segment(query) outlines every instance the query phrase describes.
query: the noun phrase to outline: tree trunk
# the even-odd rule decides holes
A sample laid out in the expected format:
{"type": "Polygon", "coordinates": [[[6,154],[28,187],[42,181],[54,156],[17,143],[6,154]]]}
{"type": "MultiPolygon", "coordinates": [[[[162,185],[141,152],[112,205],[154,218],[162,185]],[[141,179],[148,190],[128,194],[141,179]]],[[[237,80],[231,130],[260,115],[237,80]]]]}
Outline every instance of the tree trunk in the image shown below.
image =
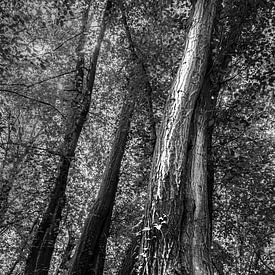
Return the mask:
{"type": "Polygon", "coordinates": [[[75,246],[75,237],[72,231],[70,230],[68,230],[68,242],[66,248],[62,257],[62,259],[61,263],[57,272],[57,274],[64,274],[69,268],[69,264],[72,254],[73,250],[75,246]]]}
{"type": "Polygon", "coordinates": [[[204,81],[208,60],[210,39],[215,10],[216,0],[204,0],[195,2],[192,14],[192,22],[188,34],[182,61],[175,80],[168,96],[164,116],[155,150],[150,178],[148,203],[146,209],[138,267],[139,274],[213,274],[209,256],[210,244],[210,228],[207,181],[207,134],[208,112],[210,97],[208,81],[204,81]]]}
{"type": "Polygon", "coordinates": [[[121,111],[120,120],[110,155],[109,160],[104,172],[103,178],[97,198],[85,223],[79,243],[74,256],[72,266],[69,274],[85,275],[86,274],[102,274],[105,255],[105,249],[110,226],[113,207],[115,200],[115,196],[119,180],[119,176],[121,163],[123,157],[130,128],[130,123],[134,108],[135,102],[135,90],[129,92],[128,97],[123,106],[121,111]]]}
{"type": "Polygon", "coordinates": [[[46,211],[43,216],[37,232],[34,238],[26,264],[25,273],[29,275],[34,274],[41,275],[48,274],[51,259],[54,249],[55,242],[58,234],[59,226],[62,216],[62,211],[65,205],[65,193],[70,165],[75,153],[77,143],[87,117],[89,111],[91,99],[91,95],[94,83],[96,71],[96,67],[101,45],[105,32],[107,19],[110,8],[110,1],[108,0],[104,13],[98,38],[91,60],[87,77],[87,87],[83,88],[84,78],[84,55],[83,51],[87,33],[89,18],[89,13],[91,2],[89,2],[88,7],[84,13],[83,20],[82,34],[77,51],[78,61],[77,59],[74,97],[71,102],[71,109],[66,127],[66,132],[63,144],[63,155],[60,162],[58,175],[56,180],[55,185],[50,197],[50,201],[46,211]]]}
{"type": "Polygon", "coordinates": [[[137,274],[135,270],[136,260],[138,256],[140,246],[141,236],[142,235],[138,234],[133,237],[125,252],[125,256],[123,260],[119,270],[118,275],[135,275],[137,274]]]}
{"type": "MultiPolygon", "coordinates": [[[[109,159],[109,162],[105,170],[98,197],[85,224],[79,244],[74,257],[70,274],[102,274],[104,266],[105,254],[107,239],[111,222],[112,211],[115,200],[115,196],[119,179],[119,174],[122,158],[124,154],[127,139],[130,128],[130,124],[136,99],[137,86],[130,89],[129,99],[125,102],[121,112],[121,117],[117,132],[109,159]]],[[[137,80],[143,82],[147,98],[147,107],[149,115],[152,147],[152,151],[154,146],[156,137],[155,127],[155,123],[153,115],[152,98],[151,99],[152,89],[144,65],[136,53],[136,50],[127,23],[122,3],[121,4],[122,18],[126,33],[132,58],[136,64],[140,73],[137,80]]]]}
{"type": "Polygon", "coordinates": [[[14,154],[13,152],[13,148],[9,147],[7,149],[6,147],[5,157],[3,160],[3,164],[1,168],[0,179],[0,228],[3,227],[6,219],[6,214],[8,210],[8,204],[9,196],[13,186],[14,181],[15,181],[18,174],[20,173],[21,169],[20,167],[24,160],[28,154],[28,149],[25,149],[23,153],[21,154],[14,154]],[[12,165],[8,162],[6,158],[9,153],[10,157],[14,159],[12,165]],[[13,166],[10,168],[6,168],[10,166],[13,166]]]}

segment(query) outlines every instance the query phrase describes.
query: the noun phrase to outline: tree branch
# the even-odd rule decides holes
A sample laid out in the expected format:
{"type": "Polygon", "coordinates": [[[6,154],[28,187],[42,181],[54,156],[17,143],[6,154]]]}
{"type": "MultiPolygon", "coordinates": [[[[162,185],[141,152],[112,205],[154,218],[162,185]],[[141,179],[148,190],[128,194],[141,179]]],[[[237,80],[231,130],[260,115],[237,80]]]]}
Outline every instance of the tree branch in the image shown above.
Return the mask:
{"type": "Polygon", "coordinates": [[[60,48],[66,43],[71,40],[82,34],[82,32],[77,33],[79,34],[74,35],[74,36],[67,39],[61,43],[54,49],[52,50],[55,51],[56,51],[60,48]]]}
{"type": "Polygon", "coordinates": [[[70,74],[75,72],[76,71],[74,68],[74,70],[67,72],[57,75],[50,77],[40,81],[34,83],[26,86],[28,87],[26,88],[29,88],[42,83],[53,79],[58,78],[65,75],[70,74]]]}
{"type": "Polygon", "coordinates": [[[56,111],[64,118],[66,118],[62,112],[60,111],[54,106],[50,103],[40,100],[36,99],[20,93],[10,90],[6,89],[1,89],[0,87],[0,91],[13,94],[27,99],[32,101],[37,102],[41,104],[46,105],[52,108],[56,111]]]}

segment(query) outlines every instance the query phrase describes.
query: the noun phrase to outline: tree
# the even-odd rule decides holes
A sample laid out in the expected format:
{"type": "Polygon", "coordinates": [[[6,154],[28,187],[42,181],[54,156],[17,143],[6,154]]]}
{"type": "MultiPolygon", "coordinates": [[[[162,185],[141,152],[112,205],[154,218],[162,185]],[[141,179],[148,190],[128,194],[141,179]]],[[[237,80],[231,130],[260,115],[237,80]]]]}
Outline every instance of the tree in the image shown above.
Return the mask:
{"type": "Polygon", "coordinates": [[[148,204],[146,209],[139,264],[139,274],[211,274],[212,270],[209,257],[210,231],[207,184],[207,168],[206,157],[207,145],[206,126],[208,122],[206,115],[210,98],[207,89],[207,83],[203,84],[208,61],[209,50],[212,26],[215,14],[216,1],[195,1],[193,9],[190,30],[189,30],[182,60],[178,72],[168,96],[164,116],[155,150],[150,179],[148,204]]]}
{"type": "MultiPolygon", "coordinates": [[[[208,248],[213,231],[211,251],[202,251],[216,274],[269,274],[272,270],[271,256],[272,224],[270,208],[272,181],[274,177],[273,107],[272,26],[273,3],[269,0],[217,1],[217,9],[211,37],[210,54],[206,63],[207,68],[193,107],[186,136],[176,131],[186,126],[188,118],[179,116],[180,124],[167,123],[167,132],[173,124],[175,135],[171,134],[171,140],[188,140],[184,163],[176,166],[186,168],[180,179],[180,191],[174,196],[163,191],[174,179],[170,174],[160,189],[161,200],[154,200],[154,192],[144,221],[142,215],[148,193],[146,187],[149,181],[150,165],[155,133],[154,125],[160,122],[169,88],[179,66],[192,21],[191,5],[190,1],[116,1],[101,48],[89,112],[70,163],[66,186],[66,196],[48,274],[61,274],[68,272],[73,251],[80,250],[74,266],[79,266],[88,253],[88,239],[94,242],[93,261],[87,266],[97,272],[109,274],[135,274],[142,271],[143,257],[136,261],[144,235],[153,238],[145,240],[152,250],[162,249],[161,240],[186,239],[198,236],[206,240],[208,248]],[[192,170],[201,171],[204,185],[207,165],[207,189],[203,198],[209,217],[205,216],[206,224],[201,233],[196,234],[194,215],[199,208],[193,209],[192,192],[185,191],[192,185],[192,170]],[[128,134],[125,152],[111,155],[118,157],[112,166],[107,160],[121,121],[130,121],[131,125],[126,127],[128,134]],[[103,209],[100,222],[88,217],[84,230],[99,233],[94,237],[81,232],[90,209],[96,213],[98,209],[103,209]],[[201,156],[196,152],[202,152],[205,162],[202,170],[195,169],[201,156]],[[102,176],[104,170],[115,173],[107,180],[102,176]],[[120,262],[131,238],[133,242],[129,245],[123,266],[120,262]],[[169,218],[155,217],[166,212],[166,205],[169,218]],[[124,117],[116,114],[130,107],[124,117]],[[105,196],[109,185],[112,198],[105,196]],[[100,182],[102,194],[96,199],[100,182]],[[204,145],[199,147],[199,132],[204,145]],[[150,228],[143,224],[151,218],[150,228]],[[75,246],[80,237],[83,245],[75,246]],[[174,205],[164,202],[167,197],[174,205]],[[177,215],[181,218],[182,225],[178,223],[177,215]],[[135,102],[129,97],[133,94],[135,102]],[[113,212],[104,210],[104,206],[113,212]]],[[[2,48],[0,52],[0,162],[3,191],[0,197],[0,221],[0,265],[2,274],[15,274],[24,272],[24,265],[39,225],[54,189],[63,156],[64,137],[70,125],[69,121],[81,105],[73,106],[76,96],[76,62],[84,55],[85,62],[82,86],[85,91],[89,69],[88,62],[98,36],[105,0],[96,1],[91,6],[90,27],[87,28],[84,49],[78,46],[81,35],[82,15],[88,0],[5,1],[0,3],[1,23],[0,37],[2,48]]],[[[168,171],[180,157],[173,153],[165,163],[168,171]]],[[[125,135],[119,135],[115,148],[124,151],[125,135]]],[[[192,249],[193,239],[182,254],[187,255],[192,249]]]]}
{"type": "Polygon", "coordinates": [[[106,7],[104,12],[97,43],[94,50],[89,67],[87,78],[87,87],[85,87],[84,76],[85,78],[85,56],[84,49],[89,21],[89,16],[91,1],[89,1],[86,9],[83,14],[82,25],[82,34],[80,38],[78,47],[76,51],[77,55],[74,95],[71,101],[71,108],[66,127],[66,132],[62,146],[62,155],[57,176],[55,185],[51,195],[49,204],[40,224],[33,241],[26,265],[25,274],[47,274],[50,264],[52,254],[54,249],[54,245],[57,237],[59,225],[62,217],[62,213],[65,203],[65,193],[68,175],[72,159],[74,156],[78,140],[87,117],[89,111],[91,100],[91,96],[95,78],[97,62],[101,45],[105,31],[110,9],[110,1],[107,1],[106,7]]]}
{"type": "Polygon", "coordinates": [[[122,2],[120,6],[122,14],[123,26],[124,24],[127,39],[129,44],[129,48],[133,65],[133,72],[130,73],[131,77],[128,82],[128,94],[123,105],[120,116],[120,120],[113,143],[108,162],[105,169],[97,198],[96,199],[83,228],[81,237],[74,256],[70,274],[103,274],[106,245],[110,227],[112,214],[117,190],[122,159],[124,155],[130,129],[130,125],[138,92],[145,90],[145,94],[147,98],[148,111],[150,126],[152,148],[154,147],[155,139],[155,124],[153,114],[151,96],[152,90],[144,65],[140,60],[137,54],[126,19],[122,2]]]}

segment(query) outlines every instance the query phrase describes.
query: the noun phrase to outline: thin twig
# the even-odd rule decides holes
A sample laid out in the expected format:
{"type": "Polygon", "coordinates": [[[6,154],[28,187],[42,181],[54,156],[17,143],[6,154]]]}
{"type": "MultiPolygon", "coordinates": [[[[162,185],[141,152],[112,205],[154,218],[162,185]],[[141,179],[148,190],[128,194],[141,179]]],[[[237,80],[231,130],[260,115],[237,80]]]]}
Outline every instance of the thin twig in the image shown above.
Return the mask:
{"type": "Polygon", "coordinates": [[[36,99],[20,93],[10,90],[6,89],[1,89],[0,87],[0,91],[9,93],[14,94],[21,97],[25,98],[29,100],[37,102],[41,104],[46,105],[52,108],[60,114],[64,119],[66,118],[63,113],[56,108],[56,107],[49,103],[41,100],[36,99]]]}
{"type": "Polygon", "coordinates": [[[74,70],[67,72],[57,75],[53,76],[37,82],[33,83],[34,84],[27,85],[27,88],[29,88],[42,83],[53,79],[58,78],[62,76],[76,72],[75,68],[74,70]]]}
{"type": "Polygon", "coordinates": [[[11,145],[25,147],[23,148],[29,149],[45,151],[53,155],[60,156],[64,156],[63,154],[57,151],[54,151],[49,149],[36,146],[22,143],[11,142],[7,142],[5,143],[1,143],[0,146],[5,145],[11,145]]]}
{"type": "Polygon", "coordinates": [[[275,272],[275,270],[273,269],[269,266],[267,264],[261,257],[259,254],[258,257],[261,263],[269,270],[273,272],[275,272]]]}
{"type": "Polygon", "coordinates": [[[82,34],[82,32],[77,33],[79,34],[74,35],[74,36],[69,38],[64,41],[54,49],[52,50],[55,51],[56,51],[60,48],[66,43],[71,40],[82,34]]]}
{"type": "Polygon", "coordinates": [[[50,77],[45,79],[28,85],[21,83],[10,84],[8,83],[0,83],[0,85],[5,86],[22,86],[28,88],[30,88],[34,86],[50,80],[61,77],[65,75],[70,74],[76,72],[75,68],[74,70],[70,71],[57,75],[50,77]]]}

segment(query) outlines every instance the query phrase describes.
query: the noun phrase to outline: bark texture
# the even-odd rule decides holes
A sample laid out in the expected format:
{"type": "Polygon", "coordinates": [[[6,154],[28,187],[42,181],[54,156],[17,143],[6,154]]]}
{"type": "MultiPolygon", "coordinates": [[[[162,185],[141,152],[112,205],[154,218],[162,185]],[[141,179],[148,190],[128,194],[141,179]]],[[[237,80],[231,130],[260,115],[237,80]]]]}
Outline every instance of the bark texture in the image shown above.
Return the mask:
{"type": "Polygon", "coordinates": [[[75,89],[71,103],[71,109],[68,117],[63,145],[63,155],[60,162],[58,175],[56,179],[55,185],[50,197],[50,201],[46,211],[43,217],[33,241],[26,263],[25,274],[29,275],[34,274],[41,275],[48,274],[51,259],[54,249],[55,242],[58,234],[59,226],[62,216],[62,211],[65,205],[65,193],[70,165],[75,153],[78,141],[89,111],[91,100],[91,95],[93,88],[95,78],[97,62],[100,50],[101,43],[103,39],[110,8],[110,1],[108,0],[104,13],[97,41],[91,60],[87,77],[87,86],[84,88],[84,67],[85,63],[83,51],[85,44],[89,20],[89,13],[91,2],[90,0],[86,10],[83,15],[83,20],[82,35],[80,38],[78,47],[76,51],[77,57],[75,84],[75,89]]]}
{"type": "Polygon", "coordinates": [[[164,116],[155,150],[149,185],[149,201],[146,209],[144,226],[140,252],[138,274],[213,274],[209,256],[210,242],[210,229],[207,178],[207,126],[210,95],[208,89],[209,83],[204,79],[208,63],[209,49],[212,25],[215,14],[216,1],[210,0],[208,1],[195,1],[191,19],[191,25],[189,30],[182,60],[178,72],[168,96],[164,116]]]}

